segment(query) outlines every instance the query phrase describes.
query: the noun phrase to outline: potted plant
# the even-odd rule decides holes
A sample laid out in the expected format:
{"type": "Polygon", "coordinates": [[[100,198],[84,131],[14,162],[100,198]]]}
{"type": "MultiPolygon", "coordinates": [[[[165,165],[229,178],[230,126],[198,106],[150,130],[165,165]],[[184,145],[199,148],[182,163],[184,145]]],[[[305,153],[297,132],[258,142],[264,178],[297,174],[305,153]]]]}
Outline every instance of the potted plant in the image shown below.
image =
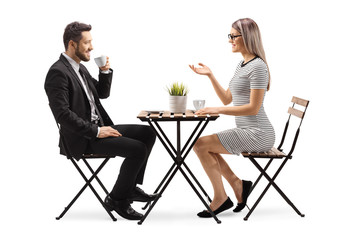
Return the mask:
{"type": "Polygon", "coordinates": [[[187,99],[187,95],[189,91],[187,87],[182,83],[175,82],[168,86],[167,85],[167,89],[169,94],[170,112],[179,113],[185,113],[186,109],[187,99]]]}

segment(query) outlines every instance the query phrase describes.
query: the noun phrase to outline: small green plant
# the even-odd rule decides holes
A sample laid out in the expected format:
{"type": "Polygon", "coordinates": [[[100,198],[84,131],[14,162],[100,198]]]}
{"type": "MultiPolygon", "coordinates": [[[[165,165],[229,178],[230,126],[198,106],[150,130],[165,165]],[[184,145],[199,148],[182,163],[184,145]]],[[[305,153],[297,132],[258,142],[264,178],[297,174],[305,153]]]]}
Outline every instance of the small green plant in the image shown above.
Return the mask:
{"type": "Polygon", "coordinates": [[[189,91],[187,87],[182,83],[175,82],[168,86],[167,85],[167,90],[171,96],[185,96],[187,95],[189,91]]]}

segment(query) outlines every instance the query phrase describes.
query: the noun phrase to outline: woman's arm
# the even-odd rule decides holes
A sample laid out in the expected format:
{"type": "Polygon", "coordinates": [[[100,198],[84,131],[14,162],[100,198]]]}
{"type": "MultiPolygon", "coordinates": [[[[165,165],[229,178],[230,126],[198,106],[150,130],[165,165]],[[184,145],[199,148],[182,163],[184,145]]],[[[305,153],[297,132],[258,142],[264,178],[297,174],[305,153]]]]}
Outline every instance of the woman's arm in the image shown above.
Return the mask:
{"type": "Polygon", "coordinates": [[[189,65],[189,66],[195,73],[208,76],[211,81],[211,82],[216,93],[225,106],[232,102],[232,97],[231,93],[229,89],[225,90],[219,83],[214,76],[209,67],[201,63],[198,64],[203,68],[197,68],[193,66],[195,65],[189,65]]]}
{"type": "Polygon", "coordinates": [[[251,89],[250,97],[250,101],[249,104],[244,105],[240,106],[220,107],[208,107],[197,111],[196,114],[200,115],[203,114],[221,114],[237,116],[253,115],[257,114],[262,104],[265,89],[251,89]]]}
{"type": "Polygon", "coordinates": [[[231,92],[229,88],[226,90],[222,87],[216,79],[214,75],[211,73],[212,74],[208,76],[211,81],[211,82],[216,93],[224,105],[227,105],[232,102],[232,96],[231,92]]]}

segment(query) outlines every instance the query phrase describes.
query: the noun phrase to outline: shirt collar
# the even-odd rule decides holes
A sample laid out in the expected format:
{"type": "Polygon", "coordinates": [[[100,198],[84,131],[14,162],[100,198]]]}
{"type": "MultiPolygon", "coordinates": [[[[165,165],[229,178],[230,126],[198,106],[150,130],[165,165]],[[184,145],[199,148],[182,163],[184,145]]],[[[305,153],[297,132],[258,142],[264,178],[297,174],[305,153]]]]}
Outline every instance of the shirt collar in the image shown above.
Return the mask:
{"type": "Polygon", "coordinates": [[[80,64],[78,63],[70,57],[64,52],[62,54],[69,62],[73,68],[74,70],[78,72],[80,67],[80,64]]]}

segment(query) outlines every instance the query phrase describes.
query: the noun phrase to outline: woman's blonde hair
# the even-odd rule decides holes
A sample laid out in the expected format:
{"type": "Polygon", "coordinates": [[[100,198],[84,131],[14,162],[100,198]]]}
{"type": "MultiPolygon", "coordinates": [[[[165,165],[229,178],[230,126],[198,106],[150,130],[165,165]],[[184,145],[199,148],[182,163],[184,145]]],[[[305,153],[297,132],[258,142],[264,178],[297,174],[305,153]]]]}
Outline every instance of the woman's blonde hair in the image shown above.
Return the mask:
{"type": "Polygon", "coordinates": [[[246,50],[250,53],[255,55],[262,59],[266,64],[268,69],[269,77],[269,81],[267,89],[268,91],[270,88],[270,73],[268,65],[266,60],[265,53],[262,42],[261,37],[260,31],[255,21],[249,18],[244,18],[236,21],[232,24],[232,28],[233,28],[239,32],[242,36],[246,50]]]}

